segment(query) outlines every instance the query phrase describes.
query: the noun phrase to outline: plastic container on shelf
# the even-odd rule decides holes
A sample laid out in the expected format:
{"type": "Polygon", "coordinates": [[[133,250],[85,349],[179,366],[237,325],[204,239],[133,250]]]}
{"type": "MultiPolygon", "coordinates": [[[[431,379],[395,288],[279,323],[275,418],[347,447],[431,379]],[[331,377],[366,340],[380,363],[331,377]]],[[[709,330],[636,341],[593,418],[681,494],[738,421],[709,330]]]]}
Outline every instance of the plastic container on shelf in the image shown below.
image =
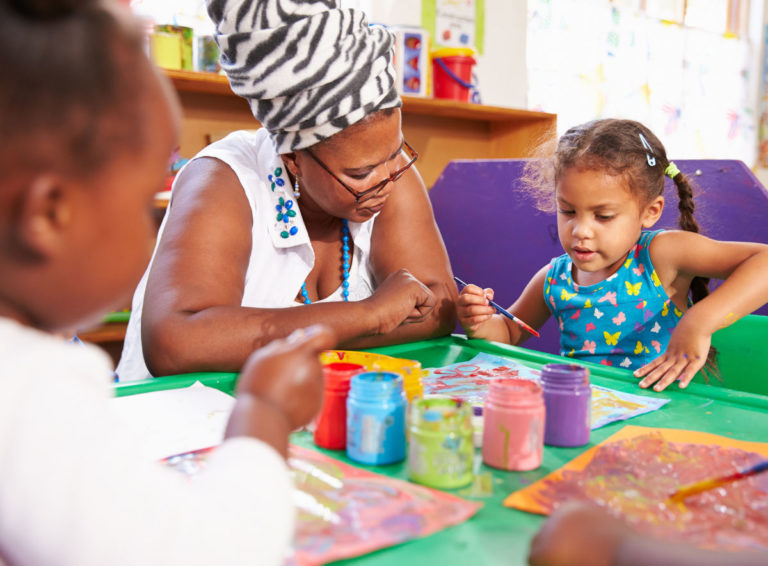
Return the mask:
{"type": "Polygon", "coordinates": [[[433,93],[435,98],[449,99],[466,102],[480,102],[477,87],[473,82],[473,69],[476,62],[474,50],[470,48],[452,47],[433,50],[431,54],[432,59],[433,93]]]}

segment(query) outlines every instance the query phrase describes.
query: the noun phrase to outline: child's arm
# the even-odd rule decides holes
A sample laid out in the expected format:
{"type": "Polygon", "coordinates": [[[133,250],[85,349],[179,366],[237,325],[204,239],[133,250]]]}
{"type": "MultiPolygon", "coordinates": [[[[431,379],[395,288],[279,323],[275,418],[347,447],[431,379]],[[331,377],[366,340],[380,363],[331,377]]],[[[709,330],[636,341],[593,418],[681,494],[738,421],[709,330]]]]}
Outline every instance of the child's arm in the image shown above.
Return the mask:
{"type": "Polygon", "coordinates": [[[691,280],[697,276],[726,280],[716,290],[688,310],[673,332],[666,352],[650,363],[635,371],[635,377],[645,377],[640,383],[641,388],[656,384],[653,389],[660,391],[679,378],[681,387],[685,387],[706,362],[712,334],[717,330],[729,325],[768,302],[768,246],[762,244],[734,242],[719,242],[694,233],[679,231],[661,233],[652,241],[650,249],[652,261],[663,286],[676,304],[684,304],[691,280]]]}
{"type": "MultiPolygon", "coordinates": [[[[488,301],[493,299],[494,293],[493,289],[483,289],[471,284],[462,290],[457,301],[458,318],[468,337],[482,339],[515,345],[521,344],[531,335],[512,321],[496,312],[488,301]]],[[[545,266],[531,279],[520,296],[508,310],[513,314],[537,330],[548,320],[550,314],[543,297],[544,282],[549,266],[545,266]]]]}
{"type": "Polygon", "coordinates": [[[634,533],[627,525],[599,508],[582,503],[567,503],[557,510],[546,522],[531,544],[528,563],[532,566],[642,566],[662,564],[666,566],[729,566],[736,564],[743,566],[754,566],[767,564],[768,558],[765,553],[747,552],[740,553],[712,551],[654,539],[634,533]]]}

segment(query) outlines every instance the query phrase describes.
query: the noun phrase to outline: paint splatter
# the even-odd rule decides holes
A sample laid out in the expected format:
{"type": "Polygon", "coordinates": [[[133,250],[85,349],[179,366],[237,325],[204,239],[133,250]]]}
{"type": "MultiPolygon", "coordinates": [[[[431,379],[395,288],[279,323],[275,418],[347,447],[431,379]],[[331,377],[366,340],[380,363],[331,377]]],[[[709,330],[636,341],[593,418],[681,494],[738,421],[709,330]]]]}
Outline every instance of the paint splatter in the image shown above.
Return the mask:
{"type": "Polygon", "coordinates": [[[713,445],[674,443],[666,441],[659,433],[653,433],[611,443],[600,447],[583,471],[565,471],[562,480],[544,480],[544,487],[535,500],[550,513],[565,501],[574,500],[590,501],[623,518],[639,531],[655,537],[687,542],[701,547],[733,549],[747,547],[768,548],[768,479],[758,476],[691,497],[682,505],[669,501],[669,496],[681,486],[711,477],[728,474],[753,465],[765,458],[755,453],[713,445]]]}

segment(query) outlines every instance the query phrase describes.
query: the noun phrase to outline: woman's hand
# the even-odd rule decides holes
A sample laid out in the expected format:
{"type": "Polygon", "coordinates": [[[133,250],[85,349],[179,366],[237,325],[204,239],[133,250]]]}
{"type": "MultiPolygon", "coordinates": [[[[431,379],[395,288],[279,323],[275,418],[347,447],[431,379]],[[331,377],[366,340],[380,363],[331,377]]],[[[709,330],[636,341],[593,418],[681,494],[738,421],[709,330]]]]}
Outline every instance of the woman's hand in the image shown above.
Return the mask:
{"type": "Polygon", "coordinates": [[[630,532],[624,523],[596,507],[581,503],[571,503],[565,504],[552,514],[532,541],[528,558],[530,566],[610,566],[614,563],[619,547],[630,532]]]}
{"type": "Polygon", "coordinates": [[[490,288],[482,289],[475,285],[470,284],[464,287],[459,295],[457,302],[457,312],[459,321],[466,333],[468,337],[473,338],[479,327],[493,316],[496,311],[488,302],[494,298],[494,291],[490,288]]]}
{"type": "Polygon", "coordinates": [[[673,382],[679,379],[679,387],[685,389],[698,371],[706,364],[711,342],[711,335],[701,329],[691,322],[692,318],[686,315],[680,321],[672,334],[666,351],[657,358],[634,372],[635,377],[644,378],[639,382],[640,387],[647,388],[654,384],[653,389],[657,391],[662,391],[673,382]]]}
{"type": "Polygon", "coordinates": [[[421,322],[432,311],[436,303],[434,295],[431,290],[417,279],[406,269],[401,269],[390,274],[378,287],[372,296],[365,300],[370,306],[377,322],[377,334],[385,334],[390,332],[405,323],[421,322]]]}

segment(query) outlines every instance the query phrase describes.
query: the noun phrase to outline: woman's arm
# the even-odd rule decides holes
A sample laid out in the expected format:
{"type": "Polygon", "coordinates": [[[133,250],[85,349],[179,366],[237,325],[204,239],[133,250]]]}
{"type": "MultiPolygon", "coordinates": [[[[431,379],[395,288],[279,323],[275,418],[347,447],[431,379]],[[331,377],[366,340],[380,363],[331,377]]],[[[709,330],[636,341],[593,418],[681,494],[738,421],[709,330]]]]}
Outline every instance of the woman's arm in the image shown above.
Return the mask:
{"type": "Polygon", "coordinates": [[[724,279],[723,283],[708,296],[688,309],[673,332],[666,352],[650,363],[634,372],[637,377],[646,376],[639,384],[644,388],[656,383],[654,390],[661,390],[679,378],[681,387],[685,387],[706,361],[712,334],[717,330],[729,325],[768,302],[768,245],[740,242],[719,242],[691,232],[674,231],[660,234],[652,241],[650,250],[655,268],[662,284],[675,303],[684,304],[691,281],[695,276],[724,279]]]}
{"type": "Polygon", "coordinates": [[[412,167],[392,187],[390,196],[374,224],[371,240],[371,260],[375,280],[379,283],[383,281],[392,273],[404,268],[434,293],[435,306],[429,314],[418,321],[408,320],[393,331],[385,334],[348,341],[345,346],[358,348],[371,347],[425,339],[448,334],[454,330],[456,323],[456,304],[457,291],[446,250],[434,217],[426,188],[416,168],[412,167]]]}
{"type": "MultiPolygon", "coordinates": [[[[340,341],[391,330],[389,320],[399,317],[398,323],[410,313],[415,305],[429,303],[428,290],[404,276],[394,276],[378,296],[359,302],[303,305],[291,308],[260,309],[241,307],[245,277],[251,252],[252,218],[250,208],[238,178],[230,168],[216,159],[204,158],[193,161],[183,172],[174,189],[172,207],[148,277],[142,317],[142,341],[146,365],[154,376],[200,371],[238,371],[249,355],[256,349],[299,328],[321,323],[331,328],[340,341]]],[[[263,277],[277,277],[275,273],[264,273],[263,277]]]]}

